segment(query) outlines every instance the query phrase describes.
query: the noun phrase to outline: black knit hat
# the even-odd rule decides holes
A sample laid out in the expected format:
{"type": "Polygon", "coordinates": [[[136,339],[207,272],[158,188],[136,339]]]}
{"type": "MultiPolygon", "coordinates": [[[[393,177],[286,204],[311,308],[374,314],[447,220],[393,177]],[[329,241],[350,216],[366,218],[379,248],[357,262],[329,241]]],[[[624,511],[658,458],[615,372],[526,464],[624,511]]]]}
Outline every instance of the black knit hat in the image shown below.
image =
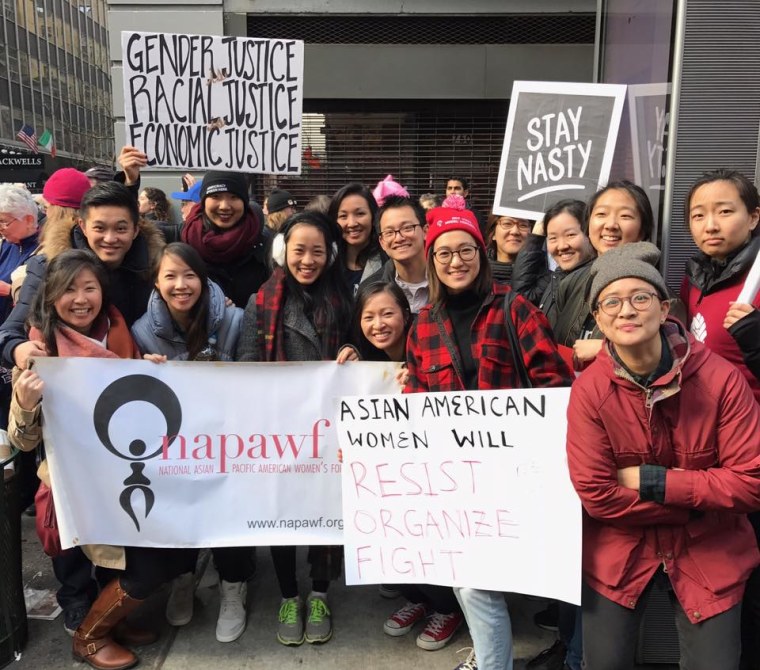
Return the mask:
{"type": "Polygon", "coordinates": [[[269,213],[272,214],[287,208],[288,207],[296,207],[297,202],[289,192],[275,187],[270,194],[267,200],[267,208],[269,213]]]}
{"type": "Polygon", "coordinates": [[[208,195],[226,192],[233,194],[242,200],[247,207],[249,198],[247,181],[245,175],[241,173],[217,171],[210,171],[204,177],[202,183],[200,196],[202,203],[208,195]]]}

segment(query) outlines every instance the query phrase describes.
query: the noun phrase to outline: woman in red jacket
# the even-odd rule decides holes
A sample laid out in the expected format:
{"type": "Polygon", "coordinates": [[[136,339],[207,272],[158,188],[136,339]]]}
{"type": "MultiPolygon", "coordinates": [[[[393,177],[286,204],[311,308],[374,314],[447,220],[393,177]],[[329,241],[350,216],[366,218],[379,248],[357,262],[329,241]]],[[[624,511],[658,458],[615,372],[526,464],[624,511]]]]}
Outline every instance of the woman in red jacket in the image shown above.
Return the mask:
{"type": "Polygon", "coordinates": [[[681,667],[691,670],[735,670],[739,667],[741,601],[748,575],[760,560],[760,555],[746,514],[760,507],[760,410],[741,372],[694,339],[678,321],[668,318],[667,286],[655,267],[660,254],[654,245],[642,241],[611,250],[593,263],[589,304],[606,341],[599,356],[573,385],[568,413],[567,451],[571,477],[585,509],[583,543],[583,634],[585,666],[589,670],[633,669],[638,625],[651,587],[658,581],[672,590],[681,650],[681,667]]]}
{"type": "MultiPolygon", "coordinates": [[[[505,313],[505,299],[511,288],[493,282],[483,239],[475,216],[470,210],[441,207],[428,212],[429,225],[425,245],[431,305],[422,309],[410,333],[407,346],[408,380],[405,392],[419,392],[521,388],[526,385],[521,381],[520,368],[524,368],[533,387],[570,386],[574,375],[559,354],[546,318],[541,311],[516,293],[511,300],[509,314],[505,313]],[[507,318],[513,323],[520,351],[513,351],[509,345],[507,318]]],[[[512,670],[511,622],[502,593],[457,587],[455,592],[467,620],[480,670],[512,670]]],[[[469,659],[461,667],[472,667],[469,659]]]]}

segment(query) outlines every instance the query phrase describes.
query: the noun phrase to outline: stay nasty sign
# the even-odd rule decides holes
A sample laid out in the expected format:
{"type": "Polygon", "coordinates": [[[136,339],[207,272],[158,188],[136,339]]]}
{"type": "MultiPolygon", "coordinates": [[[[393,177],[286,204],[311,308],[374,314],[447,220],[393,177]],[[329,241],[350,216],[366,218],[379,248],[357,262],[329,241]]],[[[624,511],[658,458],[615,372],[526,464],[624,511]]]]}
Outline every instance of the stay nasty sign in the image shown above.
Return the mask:
{"type": "Polygon", "coordinates": [[[303,41],[141,32],[121,32],[124,80],[126,141],[148,154],[148,165],[155,168],[208,169],[270,174],[300,174],[303,79],[303,41]]]}
{"type": "Polygon", "coordinates": [[[344,457],[343,494],[345,566],[347,584],[396,583],[427,583],[531,594],[579,604],[581,587],[581,505],[570,481],[565,453],[566,413],[570,388],[497,391],[480,391],[341,398],[338,413],[338,438],[344,457]]]}
{"type": "Polygon", "coordinates": [[[513,87],[493,209],[497,214],[537,220],[543,218],[544,211],[560,200],[570,198],[585,201],[608,180],[626,92],[625,85],[539,82],[516,81],[513,87]]]}
{"type": "Polygon", "coordinates": [[[63,548],[87,544],[163,547],[342,544],[341,473],[335,424],[338,397],[347,391],[366,395],[396,392],[395,364],[362,362],[339,365],[334,362],[294,363],[236,363],[172,362],[157,365],[147,361],[48,357],[35,365],[46,386],[42,404],[43,430],[63,548]]]}

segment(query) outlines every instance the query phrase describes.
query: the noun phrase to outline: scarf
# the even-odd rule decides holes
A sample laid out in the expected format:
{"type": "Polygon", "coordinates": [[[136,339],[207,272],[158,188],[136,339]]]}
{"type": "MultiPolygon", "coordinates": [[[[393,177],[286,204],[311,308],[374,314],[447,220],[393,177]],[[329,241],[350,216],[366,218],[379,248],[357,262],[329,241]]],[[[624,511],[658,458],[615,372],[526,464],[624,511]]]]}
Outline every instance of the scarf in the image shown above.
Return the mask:
{"type": "Polygon", "coordinates": [[[234,262],[246,256],[258,241],[262,230],[262,224],[251,209],[246,205],[243,217],[231,228],[223,229],[206,222],[201,203],[193,207],[181,231],[181,239],[197,250],[205,262],[215,264],[234,262]]]}
{"type": "MultiPolygon", "coordinates": [[[[93,324],[89,337],[65,325],[56,328],[55,334],[58,357],[126,358],[140,358],[139,352],[132,338],[129,330],[123,317],[115,307],[109,306],[106,313],[99,316],[93,324]]],[[[42,332],[35,327],[31,327],[29,335],[30,340],[42,341],[42,332]]]]}
{"type": "MultiPolygon", "coordinates": [[[[284,270],[277,266],[270,278],[265,282],[256,294],[256,334],[261,344],[262,360],[266,362],[284,361],[288,360],[284,347],[283,316],[286,294],[286,280],[284,270]]],[[[328,335],[328,349],[334,356],[342,343],[342,335],[339,331],[339,327],[334,327],[328,335]]],[[[315,330],[320,336],[324,328],[315,322],[315,330]]]]}

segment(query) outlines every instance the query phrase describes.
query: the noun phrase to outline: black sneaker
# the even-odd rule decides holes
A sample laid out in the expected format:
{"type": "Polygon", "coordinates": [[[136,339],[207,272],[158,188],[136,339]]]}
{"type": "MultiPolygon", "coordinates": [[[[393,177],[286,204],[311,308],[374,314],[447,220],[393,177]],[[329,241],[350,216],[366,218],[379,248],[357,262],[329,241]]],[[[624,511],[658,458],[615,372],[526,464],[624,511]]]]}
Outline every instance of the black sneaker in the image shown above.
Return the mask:
{"type": "Polygon", "coordinates": [[[69,636],[73,637],[75,632],[84,620],[88,613],[90,608],[87,606],[74,606],[64,610],[64,628],[69,636]]]}
{"type": "Polygon", "coordinates": [[[551,647],[544,650],[535,657],[526,663],[526,668],[533,670],[562,670],[566,667],[564,663],[567,651],[565,645],[558,639],[551,647]]]}
{"type": "Polygon", "coordinates": [[[543,610],[535,614],[533,618],[535,625],[542,629],[555,632],[558,631],[558,617],[559,619],[558,603],[555,601],[549,603],[545,610],[543,610]]]}

